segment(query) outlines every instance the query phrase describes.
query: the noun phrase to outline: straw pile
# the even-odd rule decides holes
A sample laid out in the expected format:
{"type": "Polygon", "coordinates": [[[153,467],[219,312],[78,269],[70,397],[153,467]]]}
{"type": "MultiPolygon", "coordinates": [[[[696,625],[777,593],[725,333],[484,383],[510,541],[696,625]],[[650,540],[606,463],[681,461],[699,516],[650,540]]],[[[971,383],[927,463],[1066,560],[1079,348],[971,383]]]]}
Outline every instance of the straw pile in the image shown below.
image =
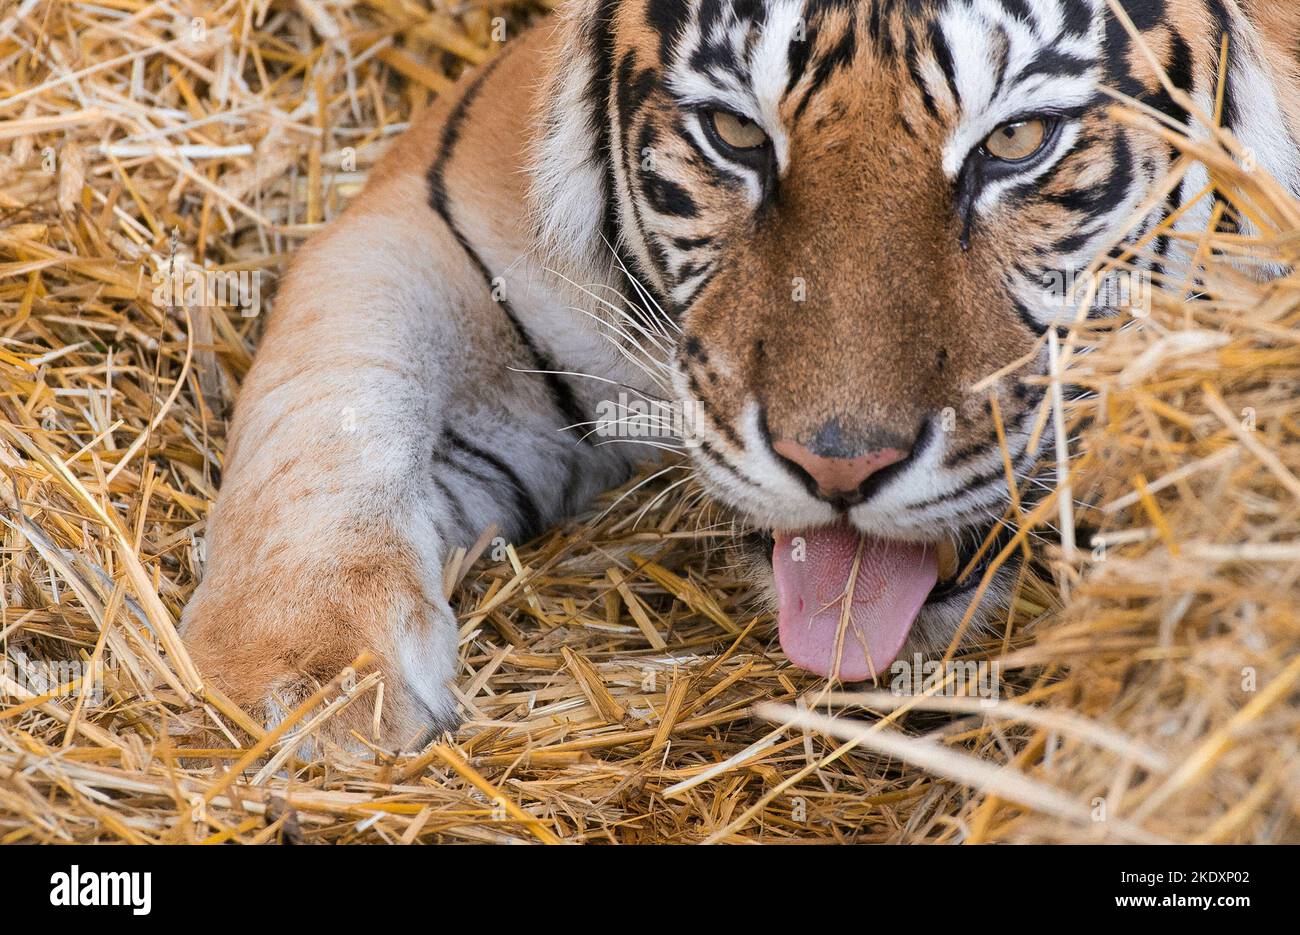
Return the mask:
{"type": "MultiPolygon", "coordinates": [[[[421,4],[409,0],[44,3],[18,0],[0,22],[0,517],[4,521],[0,621],[0,842],[256,842],[1141,841],[1299,840],[1300,512],[1300,282],[1292,275],[1266,288],[1227,261],[1292,263],[1300,249],[1300,205],[1229,158],[1229,140],[1177,144],[1212,167],[1230,213],[1255,221],[1255,235],[1208,234],[1192,246],[1203,268],[1197,302],[1162,293],[1140,322],[1079,325],[1055,350],[1062,379],[1091,392],[1053,412],[1074,436],[1069,464],[1027,524],[1095,527],[1093,541],[1017,539],[1044,574],[1023,574],[1003,637],[962,657],[1001,664],[1000,698],[994,706],[949,692],[838,694],[790,669],[724,550],[730,526],[659,479],[514,553],[455,562],[448,574],[462,618],[464,729],[415,755],[316,753],[258,725],[203,683],[176,637],[175,622],[200,573],[205,510],[213,497],[232,400],[253,353],[261,319],[225,307],[175,311],[151,302],[152,276],[174,253],[212,270],[280,272],[297,243],[345,204],[383,144],[464,68],[493,55],[492,16],[516,30],[544,8],[510,3],[421,4]],[[35,691],[30,671],[70,673],[35,691]]],[[[294,712],[295,729],[312,735],[344,705],[374,706],[378,687],[362,666],[321,688],[323,706],[294,712]]]]}

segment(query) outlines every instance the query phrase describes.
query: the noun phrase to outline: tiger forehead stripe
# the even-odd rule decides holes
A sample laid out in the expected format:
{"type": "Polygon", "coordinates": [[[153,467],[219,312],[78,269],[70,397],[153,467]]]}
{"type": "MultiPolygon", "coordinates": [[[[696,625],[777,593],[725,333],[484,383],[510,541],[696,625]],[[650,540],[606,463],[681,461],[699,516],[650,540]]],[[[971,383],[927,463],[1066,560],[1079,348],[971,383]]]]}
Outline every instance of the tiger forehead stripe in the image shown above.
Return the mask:
{"type": "MultiPolygon", "coordinates": [[[[950,116],[989,106],[998,94],[1027,91],[1047,96],[1073,78],[1081,88],[1093,77],[1102,36],[1099,0],[884,0],[863,4],[837,0],[745,0],[692,3],[685,0],[647,2],[643,20],[655,35],[656,60],[668,86],[686,102],[720,98],[738,111],[764,122],[784,163],[782,104],[784,98],[797,98],[791,120],[798,121],[812,99],[837,74],[855,64],[866,42],[879,54],[904,59],[913,76],[921,79],[928,110],[950,116]]],[[[1081,94],[1066,87],[1067,98],[1081,94]]]]}

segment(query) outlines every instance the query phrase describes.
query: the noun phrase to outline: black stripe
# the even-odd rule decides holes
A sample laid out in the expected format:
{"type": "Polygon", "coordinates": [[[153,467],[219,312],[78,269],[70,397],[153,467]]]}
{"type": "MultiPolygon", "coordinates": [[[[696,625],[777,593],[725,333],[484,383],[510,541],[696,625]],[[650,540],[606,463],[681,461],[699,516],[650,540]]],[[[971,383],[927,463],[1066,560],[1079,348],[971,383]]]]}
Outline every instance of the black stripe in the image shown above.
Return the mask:
{"type": "Polygon", "coordinates": [[[946,37],[937,20],[930,23],[929,29],[932,51],[943,74],[953,99],[960,109],[962,101],[955,77],[955,66],[946,37]]]}
{"type": "Polygon", "coordinates": [[[733,448],[742,453],[745,451],[745,446],[734,429],[728,422],[714,418],[704,405],[705,398],[694,372],[688,370],[687,374],[688,384],[688,392],[691,399],[699,400],[699,412],[706,417],[733,448]]]}
{"type": "Polygon", "coordinates": [[[587,36],[593,58],[592,75],[586,92],[591,113],[590,121],[596,135],[596,152],[603,165],[604,197],[605,202],[601,226],[605,239],[628,270],[634,269],[621,254],[615,199],[614,156],[610,138],[609,96],[615,46],[613,22],[619,0],[601,0],[587,36]]]}
{"type": "MultiPolygon", "coordinates": [[[[455,514],[455,519],[458,525],[458,529],[468,534],[466,538],[470,538],[480,531],[472,529],[468,516],[461,502],[441,479],[435,476],[433,480],[434,485],[451,506],[455,514]]],[[[450,541],[456,541],[458,537],[452,532],[443,531],[444,538],[450,541]]],[[[442,458],[435,452],[435,464],[439,463],[442,458]]]]}
{"type": "MultiPolygon", "coordinates": [[[[1013,414],[1004,412],[1003,419],[1004,432],[1009,436],[1011,429],[1020,423],[1029,412],[1037,408],[1047,391],[1047,387],[1020,382],[1014,384],[1013,393],[1022,406],[1013,414]]],[[[996,426],[991,426],[985,438],[979,441],[971,443],[944,456],[942,464],[945,468],[953,470],[960,469],[964,463],[979,456],[1000,451],[996,426]]]]}
{"type": "MultiPolygon", "coordinates": [[[[494,275],[457,225],[451,211],[445,177],[447,164],[459,140],[462,125],[474,100],[503,57],[498,57],[484,66],[454,106],[442,129],[439,150],[427,174],[430,207],[438,214],[482,277],[490,293],[493,289],[494,275]]],[[[586,419],[568,382],[554,371],[558,369],[554,361],[535,342],[507,300],[494,298],[511,324],[522,346],[530,357],[532,370],[540,371],[553,405],[561,412],[569,425],[581,424],[586,419]]]]}
{"type": "MultiPolygon", "coordinates": [[[[1172,238],[1168,232],[1162,232],[1155,238],[1154,253],[1156,258],[1151,267],[1152,278],[1158,280],[1165,274],[1166,262],[1172,243],[1172,238]]],[[[1164,207],[1158,213],[1154,227],[1162,224],[1179,208],[1186,194],[1188,180],[1185,176],[1176,187],[1168,193],[1164,201],[1164,207]]],[[[1168,147],[1168,169],[1172,168],[1181,153],[1171,143],[1168,147]]]]}
{"type": "Polygon", "coordinates": [[[1166,20],[1166,0],[1126,0],[1123,6],[1138,31],[1145,32],[1156,27],[1166,20]]]}
{"type": "MultiPolygon", "coordinates": [[[[628,188],[627,196],[637,237],[655,268],[656,279],[664,283],[671,279],[670,261],[663,244],[646,229],[635,187],[647,199],[654,210],[664,215],[694,217],[697,207],[689,192],[677,184],[650,171],[638,173],[639,161],[637,148],[631,145],[633,114],[640,110],[656,87],[658,79],[654,69],[648,68],[637,71],[634,51],[629,51],[620,60],[614,80],[612,124],[611,129],[616,132],[623,155],[622,166],[628,188]]],[[[620,251],[620,259],[658,306],[672,314],[673,303],[655,287],[644,265],[634,257],[627,257],[620,251]]],[[[617,178],[611,174],[611,185],[617,185],[617,178]]],[[[620,245],[626,243],[626,238],[619,237],[620,245]]]]}
{"type": "MultiPolygon", "coordinates": [[[[940,495],[915,503],[906,504],[906,509],[910,511],[916,511],[943,504],[953,504],[956,500],[976,493],[982,488],[1000,481],[1005,485],[1006,475],[1004,463],[1000,459],[998,464],[992,469],[972,477],[957,487],[940,495]]],[[[1019,467],[1013,459],[1013,469],[1019,467]]]]}
{"type": "MultiPolygon", "coordinates": [[[[1067,34],[1075,36],[1085,36],[1093,26],[1093,11],[1087,3],[1066,2],[1059,5],[1062,16],[1062,26],[1067,34]]],[[[1010,6],[1013,0],[1003,0],[1004,5],[1010,6]]],[[[1020,8],[1020,0],[1014,0],[1015,5],[1020,8]]],[[[1027,9],[1023,18],[1029,19],[1027,9]]],[[[1018,8],[1017,15],[1021,14],[1018,8]]]]}
{"type": "MultiPolygon", "coordinates": [[[[1051,248],[1059,255],[1067,255],[1078,251],[1096,234],[1101,221],[1108,221],[1118,206],[1124,204],[1136,180],[1133,150],[1124,130],[1116,126],[1111,143],[1112,167],[1107,177],[1100,185],[1094,184],[1085,190],[1075,189],[1061,193],[1055,197],[1062,206],[1076,205],[1084,210],[1085,215],[1075,221],[1075,230],[1054,243],[1051,248]]],[[[1065,160],[1061,160],[1050,174],[1054,176],[1060,171],[1065,160]]],[[[1070,155],[1082,150],[1081,139],[1070,155]]],[[[1015,190],[1023,196],[1026,190],[1022,187],[1015,190]]]]}
{"type": "Polygon", "coordinates": [[[815,29],[805,24],[804,35],[803,39],[795,38],[791,40],[787,52],[788,78],[784,94],[790,94],[806,72],[816,34],[815,29]]]}
{"type": "Polygon", "coordinates": [[[681,264],[674,275],[675,286],[679,287],[690,280],[702,276],[715,267],[715,260],[710,258],[702,262],[696,262],[686,261],[681,264]]]}
{"type": "Polygon", "coordinates": [[[938,119],[939,115],[936,103],[920,70],[918,59],[920,52],[909,34],[905,54],[905,63],[912,81],[921,94],[923,107],[932,119],[938,119]]]}
{"type": "MultiPolygon", "coordinates": [[[[1033,16],[1025,0],[1001,0],[1001,4],[1010,16],[1035,27],[1038,23],[1033,16]]],[[[1086,9],[1086,4],[1062,3],[1061,15],[1065,18],[1075,15],[1086,9]]]]}
{"type": "Polygon", "coordinates": [[[983,439],[981,439],[953,452],[945,457],[943,461],[943,467],[950,469],[959,469],[965,462],[994,450],[997,442],[997,435],[996,428],[992,428],[983,439]]]}
{"type": "Polygon", "coordinates": [[[838,39],[835,44],[819,61],[813,77],[800,102],[791,122],[797,122],[813,97],[839,68],[848,68],[857,52],[856,37],[857,20],[855,15],[850,15],[845,31],[838,39]]]}
{"type": "Polygon", "coordinates": [[[711,270],[704,276],[700,280],[691,291],[690,294],[682,298],[679,303],[680,308],[684,309],[690,307],[701,293],[713,280],[716,276],[721,264],[715,261],[711,270]]]}
{"type": "Polygon", "coordinates": [[[690,0],[656,0],[647,4],[645,12],[646,23],[659,35],[659,60],[666,67],[669,63],[673,45],[681,38],[690,18],[690,0]]]}
{"type": "Polygon", "coordinates": [[[762,490],[761,486],[747,477],[722,454],[715,449],[705,440],[700,440],[695,449],[708,460],[733,477],[748,486],[762,490]]]}
{"type": "MultiPolygon", "coordinates": [[[[1013,308],[1026,328],[1037,337],[1043,336],[1054,325],[1050,322],[1041,322],[1036,319],[1029,308],[1017,297],[1012,295],[1013,308]]],[[[1066,325],[1057,323],[1055,327],[1059,338],[1063,340],[1067,337],[1068,329],[1066,325]]],[[[1057,321],[1060,316],[1059,312],[1051,321],[1057,321]]]]}
{"type": "Polygon", "coordinates": [[[1221,69],[1225,77],[1223,91],[1222,126],[1227,129],[1234,130],[1237,123],[1237,111],[1233,75],[1234,56],[1237,43],[1232,28],[1231,16],[1221,0],[1211,0],[1209,7],[1219,28],[1213,38],[1216,51],[1215,59],[1216,67],[1215,72],[1216,80],[1221,69]],[[1221,47],[1222,38],[1225,34],[1229,36],[1228,51],[1226,64],[1219,61],[1218,51],[1221,47]]]}
{"type": "Polygon", "coordinates": [[[698,216],[698,206],[688,190],[682,186],[652,171],[646,171],[641,174],[641,193],[656,213],[664,217],[685,218],[690,219],[698,216]]]}
{"type": "MultiPolygon", "coordinates": [[[[1226,62],[1220,62],[1217,53],[1215,58],[1216,66],[1221,66],[1224,79],[1221,125],[1234,133],[1238,117],[1233,73],[1234,69],[1234,55],[1237,43],[1232,27],[1231,16],[1220,0],[1213,0],[1210,6],[1221,32],[1214,37],[1216,46],[1220,45],[1223,35],[1229,36],[1227,57],[1226,62]]],[[[1231,202],[1216,188],[1214,195],[1216,202],[1223,204],[1223,212],[1218,228],[1220,233],[1241,234],[1241,224],[1232,209],[1231,202]]],[[[1221,69],[1216,67],[1216,79],[1221,69]]]]}
{"type": "Polygon", "coordinates": [[[871,8],[868,18],[868,35],[873,43],[879,44],[885,36],[889,25],[883,21],[886,6],[882,3],[871,4],[871,8]]]}
{"type": "Polygon", "coordinates": [[[1006,28],[998,23],[996,34],[996,43],[995,82],[992,99],[1000,98],[1004,90],[1010,60],[1010,41],[1006,28]]]}
{"type": "Polygon", "coordinates": [[[456,449],[483,462],[499,474],[512,489],[519,517],[523,522],[524,527],[519,538],[528,539],[540,532],[545,526],[541,513],[527,488],[516,471],[495,455],[471,443],[453,429],[447,428],[444,433],[447,441],[456,449]]]}
{"type": "Polygon", "coordinates": [[[1078,77],[1084,75],[1096,64],[1094,60],[1082,58],[1067,52],[1053,49],[1045,49],[1037,53],[1032,61],[1015,75],[1014,81],[1019,82],[1029,77],[1040,74],[1049,74],[1055,76],[1067,76],[1078,77]]]}
{"type": "MultiPolygon", "coordinates": [[[[1178,30],[1171,28],[1169,58],[1165,68],[1171,84],[1189,95],[1194,93],[1193,57],[1189,45],[1178,30]]],[[[1187,125],[1189,116],[1186,109],[1174,101],[1171,95],[1162,85],[1158,93],[1151,98],[1150,105],[1179,124],[1187,125]]]]}
{"type": "MultiPolygon", "coordinates": [[[[593,219],[593,226],[600,230],[603,240],[619,264],[631,274],[638,270],[635,260],[625,251],[618,225],[615,197],[614,156],[610,140],[609,97],[615,47],[613,24],[620,0],[600,0],[595,13],[587,23],[582,36],[590,58],[591,73],[584,93],[587,113],[586,122],[594,136],[591,159],[599,165],[601,172],[600,199],[602,203],[599,219],[593,219]]],[[[641,303],[629,276],[618,278],[616,286],[630,308],[640,309],[641,303]]]]}

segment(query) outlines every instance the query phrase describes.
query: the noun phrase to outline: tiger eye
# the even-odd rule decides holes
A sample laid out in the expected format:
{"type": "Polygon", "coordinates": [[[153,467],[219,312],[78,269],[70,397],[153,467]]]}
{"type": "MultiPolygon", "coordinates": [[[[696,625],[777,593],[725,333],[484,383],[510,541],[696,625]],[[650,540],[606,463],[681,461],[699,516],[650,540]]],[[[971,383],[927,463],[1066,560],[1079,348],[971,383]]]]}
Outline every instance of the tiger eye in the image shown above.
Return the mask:
{"type": "Polygon", "coordinates": [[[751,150],[763,146],[768,140],[767,135],[756,122],[724,110],[715,110],[710,113],[709,118],[718,137],[727,145],[738,150],[751,150]]]}
{"type": "Polygon", "coordinates": [[[984,147],[988,154],[1003,161],[1014,162],[1029,158],[1040,150],[1047,136],[1047,125],[1041,120],[1030,120],[1006,124],[998,128],[985,140],[984,147]]]}

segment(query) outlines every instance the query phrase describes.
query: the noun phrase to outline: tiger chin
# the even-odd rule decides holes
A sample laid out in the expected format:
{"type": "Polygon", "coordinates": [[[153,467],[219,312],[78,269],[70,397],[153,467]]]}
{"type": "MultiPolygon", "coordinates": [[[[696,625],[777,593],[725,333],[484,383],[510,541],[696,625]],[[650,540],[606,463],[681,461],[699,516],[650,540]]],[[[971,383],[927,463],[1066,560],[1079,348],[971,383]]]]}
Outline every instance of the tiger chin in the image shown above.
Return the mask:
{"type": "MultiPolygon", "coordinates": [[[[1299,192],[1300,12],[1290,0],[1126,0],[1127,23],[1102,0],[571,0],[557,17],[515,39],[417,118],[371,173],[364,193],[297,252],[236,405],[219,496],[210,513],[204,578],[184,614],[184,638],[202,673],[236,701],[269,718],[369,649],[385,679],[380,740],[395,746],[457,722],[458,620],[442,593],[443,562],[492,523],[517,543],[563,520],[632,474],[652,447],[604,443],[583,429],[614,392],[689,406],[694,416],[689,458],[702,485],[760,535],[776,594],[781,639],[791,663],[848,681],[884,671],[897,654],[943,647],[953,638],[980,570],[956,580],[1006,509],[1007,467],[1024,478],[1038,457],[1028,447],[1041,401],[1045,335],[1064,314],[1043,288],[1052,275],[1082,270],[1136,222],[1135,241],[1176,212],[1176,231],[1202,231],[1212,215],[1205,170],[1194,166],[1167,198],[1147,199],[1175,159],[1167,143],[1109,119],[1109,88],[1198,133],[1196,113],[1218,112],[1262,169],[1299,192]],[[1227,35],[1226,85],[1217,95],[1223,35],[1227,35]]],[[[1137,268],[1157,282],[1184,247],[1163,233],[1140,250],[1137,268]]],[[[354,704],[334,726],[368,735],[372,708],[354,704]]]]}

